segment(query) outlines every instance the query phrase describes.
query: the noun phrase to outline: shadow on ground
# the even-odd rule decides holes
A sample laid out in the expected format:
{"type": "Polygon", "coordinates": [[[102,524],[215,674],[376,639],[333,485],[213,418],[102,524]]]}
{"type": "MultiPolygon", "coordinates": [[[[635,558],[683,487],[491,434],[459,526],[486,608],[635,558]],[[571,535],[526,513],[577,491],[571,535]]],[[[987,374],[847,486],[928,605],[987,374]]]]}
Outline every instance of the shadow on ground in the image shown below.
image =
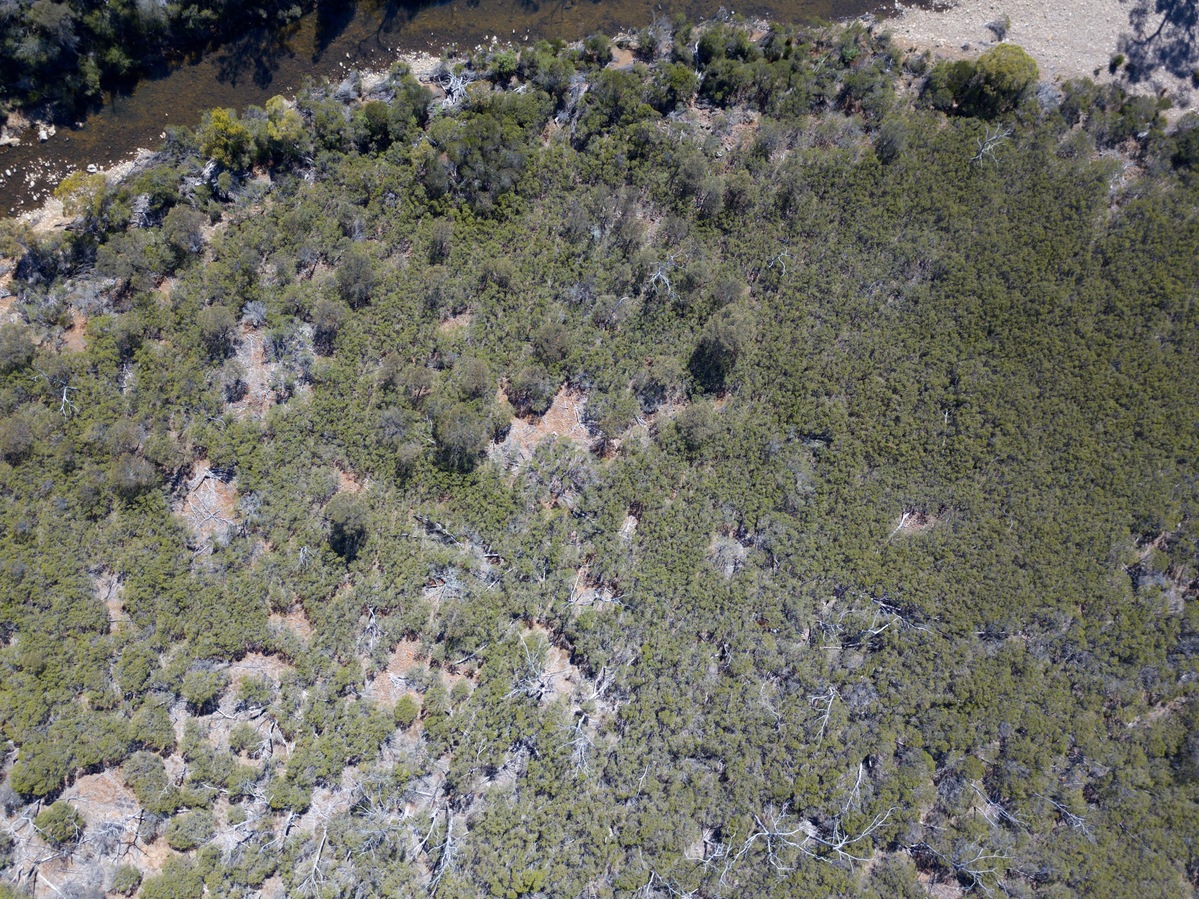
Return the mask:
{"type": "Polygon", "coordinates": [[[1120,36],[1119,51],[1125,55],[1127,78],[1134,83],[1145,82],[1161,71],[1178,78],[1187,79],[1194,78],[1199,68],[1199,5],[1193,0],[1134,0],[1128,20],[1133,33],[1120,36]]]}

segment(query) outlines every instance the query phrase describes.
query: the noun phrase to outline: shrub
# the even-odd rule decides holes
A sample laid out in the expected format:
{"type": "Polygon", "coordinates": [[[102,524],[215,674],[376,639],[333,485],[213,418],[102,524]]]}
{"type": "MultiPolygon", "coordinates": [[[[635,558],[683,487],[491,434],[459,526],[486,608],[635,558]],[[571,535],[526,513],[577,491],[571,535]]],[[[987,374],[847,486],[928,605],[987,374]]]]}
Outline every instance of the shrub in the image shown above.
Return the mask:
{"type": "Polygon", "coordinates": [[[122,776],[126,784],[133,792],[139,804],[148,812],[156,814],[167,814],[173,812],[179,805],[178,792],[168,778],[163,760],[153,753],[142,751],[134,754],[122,766],[122,776]]]}
{"type": "Polygon", "coordinates": [[[227,684],[227,678],[221,671],[192,670],[185,675],[180,692],[194,714],[207,714],[215,709],[227,684]]]}
{"type": "Polygon", "coordinates": [[[22,325],[14,323],[7,323],[0,326],[0,374],[20,369],[28,365],[34,356],[34,346],[27,329],[22,325]]]}
{"type": "Polygon", "coordinates": [[[0,457],[11,463],[16,462],[25,457],[33,445],[33,434],[28,424],[24,419],[17,416],[11,416],[0,420],[0,457]]]}
{"type": "Polygon", "coordinates": [[[84,822],[79,813],[66,802],[58,801],[47,807],[36,817],[34,824],[43,837],[54,846],[60,846],[79,841],[84,831],[84,822]]]}
{"type": "Polygon", "coordinates": [[[397,701],[394,710],[394,718],[397,725],[401,728],[407,728],[416,720],[420,711],[420,703],[410,694],[406,694],[397,701]]]}
{"type": "Polygon", "coordinates": [[[978,58],[976,72],[978,96],[976,100],[979,114],[993,115],[1005,112],[1015,107],[1029,87],[1035,83],[1038,77],[1038,69],[1035,61],[1018,45],[1004,43],[989,50],[978,58]]]}
{"type": "Polygon", "coordinates": [[[363,247],[354,246],[344,256],[336,275],[337,286],[340,297],[353,308],[360,308],[369,302],[375,287],[375,274],[372,260],[363,247]]]}
{"type": "Polygon", "coordinates": [[[439,448],[440,460],[444,466],[458,470],[468,470],[474,466],[475,462],[486,446],[491,430],[487,416],[472,404],[458,403],[447,407],[438,414],[434,421],[434,436],[439,448]]]}
{"type": "Polygon", "coordinates": [[[348,562],[353,560],[367,537],[367,506],[361,499],[351,493],[339,493],[330,500],[325,510],[325,514],[330,524],[330,535],[329,542],[334,551],[348,562]]]}
{"type": "Polygon", "coordinates": [[[732,305],[717,312],[708,322],[703,331],[690,360],[690,371],[703,390],[715,391],[724,387],[726,379],[739,359],[752,342],[754,331],[753,323],[748,311],[739,305],[732,305]]]}
{"type": "Polygon", "coordinates": [[[1037,80],[1038,70],[1035,61],[1018,45],[1003,43],[989,50],[975,61],[962,60],[939,63],[928,78],[923,93],[925,101],[936,109],[966,115],[989,118],[1008,112],[1018,104],[1026,92],[1037,80]]]}
{"type": "Polygon", "coordinates": [[[551,366],[560,362],[565,358],[570,348],[570,333],[564,325],[558,322],[546,322],[537,329],[531,336],[531,341],[536,358],[546,365],[551,366]]]}
{"type": "Polygon", "coordinates": [[[131,454],[121,454],[114,459],[110,467],[110,482],[115,492],[125,498],[130,499],[151,489],[159,483],[158,474],[151,464],[139,456],[131,454]]]}
{"type": "Polygon", "coordinates": [[[189,859],[172,857],[167,859],[160,874],[145,881],[139,894],[142,899],[202,899],[205,891],[204,881],[200,873],[189,859]]]}
{"type": "Polygon", "coordinates": [[[239,171],[245,168],[249,163],[252,144],[252,135],[248,128],[240,121],[232,110],[217,108],[206,114],[198,132],[200,149],[201,154],[232,170],[239,171]]]}
{"type": "Polygon", "coordinates": [[[127,896],[133,895],[141,884],[142,880],[141,872],[135,867],[131,865],[123,865],[114,872],[109,888],[111,892],[127,896]]]}
{"type": "Polygon", "coordinates": [[[274,685],[268,676],[246,677],[238,687],[237,698],[239,706],[243,708],[264,708],[270,705],[274,697],[274,685]]]}
{"type": "Polygon", "coordinates": [[[530,364],[521,368],[512,378],[507,395],[521,414],[543,415],[549,408],[557,391],[557,382],[543,366],[536,364],[530,364]]]}
{"type": "Polygon", "coordinates": [[[202,343],[209,356],[214,359],[222,358],[228,354],[231,348],[232,335],[236,326],[236,319],[233,312],[224,306],[212,305],[201,309],[196,318],[202,343]]]}
{"type": "Polygon", "coordinates": [[[248,753],[259,744],[261,740],[254,726],[248,722],[240,722],[231,729],[228,739],[230,750],[238,754],[248,753]]]}
{"type": "Polygon", "coordinates": [[[167,844],[178,851],[189,851],[196,848],[211,839],[215,831],[215,822],[212,813],[202,808],[176,816],[170,820],[166,829],[165,836],[167,844]]]}

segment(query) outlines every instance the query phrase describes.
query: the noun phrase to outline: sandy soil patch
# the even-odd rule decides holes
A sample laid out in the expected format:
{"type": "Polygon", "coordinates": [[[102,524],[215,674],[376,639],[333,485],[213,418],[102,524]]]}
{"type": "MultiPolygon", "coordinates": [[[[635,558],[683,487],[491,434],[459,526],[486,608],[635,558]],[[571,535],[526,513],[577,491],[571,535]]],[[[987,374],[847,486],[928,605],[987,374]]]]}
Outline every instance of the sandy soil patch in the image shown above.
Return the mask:
{"type": "Polygon", "coordinates": [[[274,612],[269,615],[268,622],[275,626],[289,629],[306,642],[314,636],[314,629],[302,607],[297,606],[284,613],[274,612]]]}
{"type": "Polygon", "coordinates": [[[62,340],[62,348],[67,351],[79,353],[84,351],[87,345],[86,338],[87,317],[81,312],[77,310],[72,310],[72,325],[64,334],[62,340]]]}
{"type": "Polygon", "coordinates": [[[918,534],[932,529],[938,522],[938,516],[922,510],[911,510],[903,512],[899,518],[895,520],[891,534],[893,536],[918,534]]]}
{"type": "Polygon", "coordinates": [[[123,586],[115,572],[105,569],[92,576],[94,595],[105,605],[108,615],[110,631],[116,631],[122,623],[130,620],[123,606],[123,586]]]}
{"type": "Polygon", "coordinates": [[[293,825],[293,829],[301,833],[307,832],[315,834],[322,832],[332,818],[349,810],[353,793],[353,784],[358,773],[356,768],[352,766],[342,771],[341,782],[336,788],[316,787],[313,791],[311,803],[308,809],[293,825]]]}
{"type": "Polygon", "coordinates": [[[122,782],[114,771],[110,770],[100,774],[86,775],[80,778],[63,793],[63,799],[70,802],[83,817],[90,832],[103,824],[118,823],[131,826],[136,831],[136,815],[140,808],[133,793],[122,782]]]}
{"type": "Polygon", "coordinates": [[[11,285],[13,276],[11,270],[0,274],[0,324],[19,321],[19,316],[15,310],[17,298],[15,294],[11,292],[11,285]]]}
{"type": "Polygon", "coordinates": [[[441,58],[425,52],[413,52],[409,53],[400,53],[397,57],[398,61],[408,66],[411,74],[419,80],[426,81],[432,78],[441,68],[441,58]]]}
{"type": "Polygon", "coordinates": [[[239,326],[240,336],[235,349],[235,359],[242,371],[242,380],[246,389],[245,395],[238,401],[229,405],[238,417],[261,418],[275,401],[271,383],[272,366],[266,360],[264,341],[259,330],[244,323],[239,326]]]}
{"type": "Polygon", "coordinates": [[[393,706],[404,694],[410,694],[419,700],[419,693],[409,685],[408,676],[411,671],[421,665],[419,658],[421,651],[421,645],[418,641],[403,640],[395,648],[385,668],[369,680],[364,690],[364,697],[379,704],[393,706]]]}
{"type": "Polygon", "coordinates": [[[193,477],[187,482],[185,496],[175,507],[175,511],[187,522],[193,533],[200,541],[207,542],[222,529],[237,525],[237,491],[233,484],[215,473],[206,459],[198,459],[192,466],[193,477]]]}
{"type": "MultiPolygon", "coordinates": [[[[584,420],[585,395],[581,392],[564,386],[559,390],[547,412],[542,417],[513,418],[509,431],[504,441],[489,448],[489,454],[494,458],[511,460],[517,466],[531,458],[538,445],[551,438],[570,440],[586,450],[590,448],[592,438],[584,420]]],[[[501,391],[500,400],[507,401],[506,395],[501,391]]]]}
{"type": "Polygon", "coordinates": [[[444,334],[454,334],[466,329],[471,323],[473,319],[473,314],[469,311],[465,311],[455,315],[451,316],[438,324],[437,331],[444,334]]]}
{"type": "Polygon", "coordinates": [[[336,470],[338,481],[337,493],[343,493],[358,494],[362,492],[365,486],[363,482],[358,475],[344,468],[338,467],[336,470]]]}
{"type": "Polygon", "coordinates": [[[632,50],[620,47],[612,47],[612,58],[608,65],[609,68],[620,69],[630,68],[634,63],[634,54],[632,50]]]}
{"type": "Polygon", "coordinates": [[[235,694],[243,681],[250,677],[267,677],[277,685],[285,674],[291,670],[290,666],[277,657],[264,655],[260,653],[251,653],[231,664],[228,670],[230,686],[225,696],[232,704],[236,702],[235,694]]]}
{"type": "MultiPolygon", "coordinates": [[[[896,5],[897,17],[880,23],[904,46],[932,49],[937,56],[954,57],[976,55],[997,44],[997,36],[986,25],[1006,17],[1011,21],[1005,39],[1024,48],[1039,64],[1042,79],[1059,82],[1083,76],[1103,83],[1115,80],[1108,70],[1109,62],[1116,53],[1122,35],[1131,34],[1129,19],[1132,4],[1123,0],[1059,0],[1053,3],[1042,0],[958,0],[943,11],[896,5]]],[[[1146,82],[1129,88],[1137,92],[1156,94],[1165,91],[1175,98],[1174,118],[1193,102],[1194,89],[1190,82],[1158,70],[1146,82]]],[[[1158,19],[1153,16],[1149,30],[1156,27],[1158,19]]]]}

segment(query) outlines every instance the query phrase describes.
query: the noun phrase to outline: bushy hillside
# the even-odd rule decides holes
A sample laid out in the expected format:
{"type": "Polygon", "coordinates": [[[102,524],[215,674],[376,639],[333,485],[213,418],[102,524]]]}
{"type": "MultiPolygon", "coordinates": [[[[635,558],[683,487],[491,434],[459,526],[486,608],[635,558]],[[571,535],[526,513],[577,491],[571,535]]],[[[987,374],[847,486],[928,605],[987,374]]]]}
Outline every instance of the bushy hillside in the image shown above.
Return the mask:
{"type": "Polygon", "coordinates": [[[922,896],[1188,896],[1196,887],[1199,781],[1197,456],[1199,452],[1199,191],[1195,129],[1164,134],[1156,103],[1085,83],[1041,87],[1017,47],[937,68],[860,26],[760,34],[716,24],[643,33],[633,55],[599,38],[447,63],[430,90],[402,70],[235,115],[217,110],[120,185],[78,175],[60,189],[73,225],[44,235],[5,222],[2,248],[14,261],[0,343],[0,726],[9,743],[1,799],[10,837],[0,837],[5,883],[146,896],[922,896]]]}

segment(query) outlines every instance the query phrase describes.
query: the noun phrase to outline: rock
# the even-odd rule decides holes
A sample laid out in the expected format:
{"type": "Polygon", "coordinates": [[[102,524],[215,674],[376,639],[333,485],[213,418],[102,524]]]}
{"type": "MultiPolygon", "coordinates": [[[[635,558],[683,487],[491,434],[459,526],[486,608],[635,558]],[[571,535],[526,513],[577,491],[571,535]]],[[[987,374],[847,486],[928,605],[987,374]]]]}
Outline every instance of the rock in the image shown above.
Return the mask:
{"type": "Polygon", "coordinates": [[[48,141],[50,136],[48,130],[44,128],[39,128],[37,135],[39,141],[44,142],[48,141]]]}
{"type": "Polygon", "coordinates": [[[98,172],[98,167],[94,164],[90,164],[85,168],[89,174],[94,174],[98,172]]]}
{"type": "Polygon", "coordinates": [[[1064,97],[1063,93],[1057,86],[1050,82],[1042,82],[1037,86],[1036,96],[1039,103],[1043,110],[1050,111],[1058,109],[1064,97]]]}
{"type": "Polygon", "coordinates": [[[133,201],[130,208],[130,214],[131,224],[136,228],[143,228],[148,227],[151,223],[149,213],[150,204],[151,200],[150,195],[146,193],[137,196],[133,201]]]}

